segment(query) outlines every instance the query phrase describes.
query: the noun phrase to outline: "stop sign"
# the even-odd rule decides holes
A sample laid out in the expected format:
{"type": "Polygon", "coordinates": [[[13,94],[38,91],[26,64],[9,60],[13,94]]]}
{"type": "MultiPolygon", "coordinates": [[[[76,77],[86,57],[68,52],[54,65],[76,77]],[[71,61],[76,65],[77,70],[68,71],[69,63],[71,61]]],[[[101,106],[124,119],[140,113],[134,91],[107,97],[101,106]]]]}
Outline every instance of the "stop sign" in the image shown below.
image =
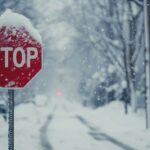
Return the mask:
{"type": "Polygon", "coordinates": [[[0,87],[5,88],[22,88],[40,71],[42,66],[42,48],[41,43],[36,40],[26,29],[25,27],[5,26],[0,26],[0,87]]]}

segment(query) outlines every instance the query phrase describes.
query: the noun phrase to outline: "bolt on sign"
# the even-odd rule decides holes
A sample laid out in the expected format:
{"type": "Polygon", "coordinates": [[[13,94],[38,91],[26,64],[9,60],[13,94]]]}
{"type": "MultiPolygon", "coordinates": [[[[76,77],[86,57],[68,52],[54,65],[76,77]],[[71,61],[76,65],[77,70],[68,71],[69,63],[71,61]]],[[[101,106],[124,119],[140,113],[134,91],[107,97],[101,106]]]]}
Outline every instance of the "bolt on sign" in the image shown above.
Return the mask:
{"type": "Polygon", "coordinates": [[[42,49],[41,42],[36,39],[36,37],[37,33],[36,33],[35,29],[33,30],[29,27],[30,25],[28,21],[26,25],[25,17],[18,14],[17,15],[19,21],[18,25],[15,21],[14,25],[10,25],[6,23],[9,18],[15,13],[10,12],[10,10],[9,10],[5,12],[1,18],[1,21],[5,23],[0,23],[0,87],[5,88],[22,88],[41,70],[42,64],[42,49]],[[25,23],[24,26],[21,24],[25,23]]]}

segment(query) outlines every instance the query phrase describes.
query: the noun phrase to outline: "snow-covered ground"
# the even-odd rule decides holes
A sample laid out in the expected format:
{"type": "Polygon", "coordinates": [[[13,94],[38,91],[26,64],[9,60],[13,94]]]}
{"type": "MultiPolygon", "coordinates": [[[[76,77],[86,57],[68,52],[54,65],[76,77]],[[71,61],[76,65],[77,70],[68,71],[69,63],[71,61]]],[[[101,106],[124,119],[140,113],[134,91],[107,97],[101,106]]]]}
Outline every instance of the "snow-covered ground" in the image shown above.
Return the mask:
{"type": "Polygon", "coordinates": [[[91,110],[83,108],[80,112],[79,110],[79,115],[81,115],[89,121],[93,126],[97,127],[100,131],[104,132],[120,141],[129,145],[137,150],[149,150],[150,148],[150,131],[145,129],[145,121],[144,110],[139,111],[138,114],[134,114],[130,109],[130,111],[128,115],[125,115],[123,111],[123,105],[122,103],[117,101],[117,102],[110,103],[110,104],[106,106],[95,110],[91,110]]]}
{"type": "Polygon", "coordinates": [[[107,141],[98,141],[93,138],[92,137],[89,133],[90,132],[88,128],[84,125],[77,119],[75,114],[71,113],[71,114],[63,108],[59,108],[56,113],[54,118],[48,129],[48,138],[53,148],[53,149],[58,150],[92,150],[90,149],[97,150],[101,149],[110,150],[120,150],[120,148],[113,144],[107,141]]]}
{"type": "Polygon", "coordinates": [[[7,149],[8,145],[7,147],[8,143],[8,133],[7,129],[8,127],[6,123],[5,123],[3,118],[2,117],[1,115],[0,117],[0,149],[7,150],[8,148],[7,149]]]}
{"type": "MultiPolygon", "coordinates": [[[[15,110],[15,150],[24,150],[28,149],[37,150],[97,150],[103,149],[104,150],[148,150],[150,149],[150,131],[145,131],[144,117],[142,111],[136,115],[130,112],[129,111],[129,115],[125,115],[122,108],[123,106],[121,102],[114,102],[104,107],[95,110],[87,108],[82,107],[78,104],[69,102],[64,99],[60,97],[56,99],[54,98],[50,100],[42,95],[36,97],[37,102],[35,103],[26,104],[17,106],[15,110]]],[[[7,150],[7,125],[0,116],[0,149],[7,150]]]]}

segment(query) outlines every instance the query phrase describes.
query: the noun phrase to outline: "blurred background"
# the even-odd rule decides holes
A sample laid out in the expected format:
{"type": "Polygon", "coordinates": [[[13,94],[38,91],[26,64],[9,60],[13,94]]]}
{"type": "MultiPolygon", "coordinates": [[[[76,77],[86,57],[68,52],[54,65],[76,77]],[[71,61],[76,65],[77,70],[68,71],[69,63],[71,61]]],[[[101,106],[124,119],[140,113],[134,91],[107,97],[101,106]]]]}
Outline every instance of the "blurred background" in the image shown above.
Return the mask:
{"type": "MultiPolygon", "coordinates": [[[[40,33],[42,37],[44,54],[43,58],[43,69],[25,89],[15,91],[15,149],[22,150],[26,149],[53,150],[101,150],[150,150],[150,133],[149,129],[150,117],[150,100],[147,93],[149,92],[147,86],[149,76],[146,69],[149,68],[146,57],[148,54],[145,44],[146,38],[145,30],[148,19],[144,21],[146,14],[144,11],[144,0],[55,0],[0,0],[0,15],[9,7],[13,12],[19,13],[30,19],[33,25],[40,33]]],[[[7,142],[7,115],[8,91],[1,89],[0,92],[0,149],[6,150],[8,145],[7,142]]],[[[145,9],[150,6],[145,4],[145,9]]]]}

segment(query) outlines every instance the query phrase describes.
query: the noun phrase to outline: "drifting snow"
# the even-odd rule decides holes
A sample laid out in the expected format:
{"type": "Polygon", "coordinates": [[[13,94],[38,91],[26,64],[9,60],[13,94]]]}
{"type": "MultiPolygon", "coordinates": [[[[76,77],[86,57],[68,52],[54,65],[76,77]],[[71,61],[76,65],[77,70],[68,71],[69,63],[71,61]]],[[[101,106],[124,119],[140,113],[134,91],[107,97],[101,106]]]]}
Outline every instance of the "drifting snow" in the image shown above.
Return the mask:
{"type": "Polygon", "coordinates": [[[24,27],[30,34],[34,39],[41,43],[42,43],[42,41],[41,37],[39,33],[32,25],[29,19],[22,15],[17,13],[12,12],[10,9],[7,9],[0,17],[0,26],[16,27],[17,28],[24,27]]]}

